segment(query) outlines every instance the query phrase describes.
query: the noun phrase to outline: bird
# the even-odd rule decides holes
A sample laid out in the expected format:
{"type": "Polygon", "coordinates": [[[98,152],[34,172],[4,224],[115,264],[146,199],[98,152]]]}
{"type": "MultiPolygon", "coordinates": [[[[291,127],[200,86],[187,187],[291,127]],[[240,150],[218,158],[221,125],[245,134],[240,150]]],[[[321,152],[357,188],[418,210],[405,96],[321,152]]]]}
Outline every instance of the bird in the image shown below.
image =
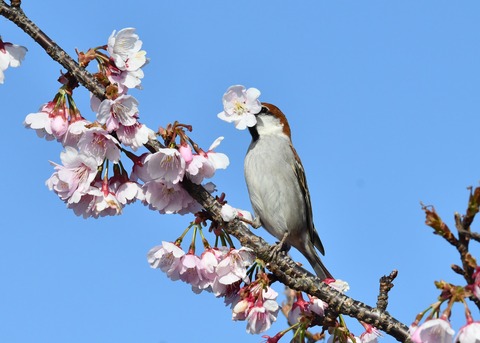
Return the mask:
{"type": "Polygon", "coordinates": [[[283,112],[273,104],[262,102],[260,112],[255,115],[257,121],[255,125],[248,128],[252,138],[244,160],[244,173],[247,187],[255,218],[253,222],[255,227],[263,226],[270,234],[280,240],[281,249],[287,251],[292,246],[304,255],[313,268],[318,278],[322,280],[333,279],[332,274],[326,269],[319,256],[316,249],[323,255],[325,254],[324,248],[314,224],[310,196],[302,163],[292,143],[290,126],[283,112]]]}

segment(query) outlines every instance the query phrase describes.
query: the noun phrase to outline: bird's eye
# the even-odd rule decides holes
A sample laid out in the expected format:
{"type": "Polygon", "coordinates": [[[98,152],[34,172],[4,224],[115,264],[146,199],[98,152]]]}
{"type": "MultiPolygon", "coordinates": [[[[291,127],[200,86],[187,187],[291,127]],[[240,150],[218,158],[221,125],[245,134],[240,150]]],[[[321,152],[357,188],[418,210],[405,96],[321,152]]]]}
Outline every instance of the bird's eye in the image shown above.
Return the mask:
{"type": "Polygon", "coordinates": [[[263,114],[267,114],[269,111],[269,110],[266,106],[262,106],[261,111],[259,113],[263,114]]]}

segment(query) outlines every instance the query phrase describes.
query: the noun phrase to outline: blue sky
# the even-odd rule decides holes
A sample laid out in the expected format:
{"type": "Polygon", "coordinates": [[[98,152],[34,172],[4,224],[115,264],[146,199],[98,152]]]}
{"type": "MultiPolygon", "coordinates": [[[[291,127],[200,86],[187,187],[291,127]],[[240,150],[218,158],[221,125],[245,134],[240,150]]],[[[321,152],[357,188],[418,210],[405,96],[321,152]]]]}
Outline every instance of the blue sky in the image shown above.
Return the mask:
{"type": "MultiPolygon", "coordinates": [[[[312,200],[315,221],[326,250],[324,261],[334,275],[351,283],[350,296],[374,306],[380,277],[395,268],[400,271],[389,301],[389,312],[408,326],[417,314],[438,298],[433,280],[462,281],[449,268],[458,261],[456,252],[426,227],[420,203],[432,204],[453,229],[453,212],[464,213],[468,197],[467,186],[477,186],[480,176],[478,153],[480,54],[480,3],[472,1],[455,3],[448,1],[242,1],[157,1],[140,5],[125,1],[83,1],[81,6],[48,0],[40,2],[24,1],[23,9],[39,26],[69,53],[104,44],[114,28],[136,27],[151,63],[145,69],[144,90],[131,92],[140,102],[140,119],[154,129],[177,120],[194,126],[192,137],[206,149],[217,136],[226,136],[219,150],[229,155],[232,165],[225,171],[219,171],[213,180],[234,207],[251,209],[243,176],[243,159],[250,140],[249,134],[217,119],[216,114],[222,110],[221,97],[229,85],[240,84],[262,90],[261,100],[276,104],[286,114],[292,129],[293,141],[305,167],[312,200]]],[[[168,280],[160,271],[148,268],[146,252],[156,244],[177,238],[192,218],[188,216],[161,216],[138,204],[126,208],[122,216],[97,220],[78,218],[43,185],[53,171],[48,161],[59,161],[60,145],[38,139],[34,132],[22,128],[24,117],[52,99],[59,86],[56,80],[61,69],[27,36],[2,17],[0,31],[4,40],[27,46],[29,51],[21,68],[6,70],[6,82],[0,89],[4,127],[0,140],[4,148],[1,175],[3,196],[0,211],[0,341],[12,343],[37,342],[138,342],[147,343],[192,342],[260,342],[262,337],[247,335],[244,322],[232,322],[230,310],[210,294],[193,295],[188,285],[168,280]]],[[[84,117],[93,118],[88,103],[88,93],[82,89],[75,96],[84,117]]],[[[461,307],[454,307],[453,323],[457,331],[464,322],[461,307]]],[[[273,335],[286,326],[281,318],[267,334],[273,335]]],[[[305,262],[296,252],[292,255],[305,262]]]]}

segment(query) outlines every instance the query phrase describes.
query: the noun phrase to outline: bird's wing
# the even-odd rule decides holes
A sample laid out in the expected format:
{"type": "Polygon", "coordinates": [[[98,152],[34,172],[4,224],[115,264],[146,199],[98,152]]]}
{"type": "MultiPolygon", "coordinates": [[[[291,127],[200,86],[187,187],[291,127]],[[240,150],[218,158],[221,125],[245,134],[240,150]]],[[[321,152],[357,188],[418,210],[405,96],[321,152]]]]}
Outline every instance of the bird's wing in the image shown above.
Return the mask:
{"type": "Polygon", "coordinates": [[[291,147],[295,157],[295,162],[293,166],[292,166],[299,182],[306,208],[307,222],[308,227],[311,240],[315,247],[319,250],[322,255],[324,255],[324,248],[317,231],[316,230],[313,221],[313,216],[310,196],[308,188],[305,174],[303,166],[297,153],[292,144],[291,147]]]}

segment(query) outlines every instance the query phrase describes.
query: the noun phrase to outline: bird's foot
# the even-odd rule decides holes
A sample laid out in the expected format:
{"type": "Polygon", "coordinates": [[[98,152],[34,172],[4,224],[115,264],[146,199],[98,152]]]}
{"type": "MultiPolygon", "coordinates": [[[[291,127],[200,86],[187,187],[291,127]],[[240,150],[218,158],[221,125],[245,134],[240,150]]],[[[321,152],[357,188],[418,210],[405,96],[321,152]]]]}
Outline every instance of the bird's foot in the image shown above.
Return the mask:
{"type": "Polygon", "coordinates": [[[270,254],[271,258],[273,259],[277,258],[279,253],[283,251],[286,252],[288,251],[290,247],[286,242],[286,240],[288,236],[288,232],[286,232],[283,237],[282,240],[274,245],[270,254]]]}

